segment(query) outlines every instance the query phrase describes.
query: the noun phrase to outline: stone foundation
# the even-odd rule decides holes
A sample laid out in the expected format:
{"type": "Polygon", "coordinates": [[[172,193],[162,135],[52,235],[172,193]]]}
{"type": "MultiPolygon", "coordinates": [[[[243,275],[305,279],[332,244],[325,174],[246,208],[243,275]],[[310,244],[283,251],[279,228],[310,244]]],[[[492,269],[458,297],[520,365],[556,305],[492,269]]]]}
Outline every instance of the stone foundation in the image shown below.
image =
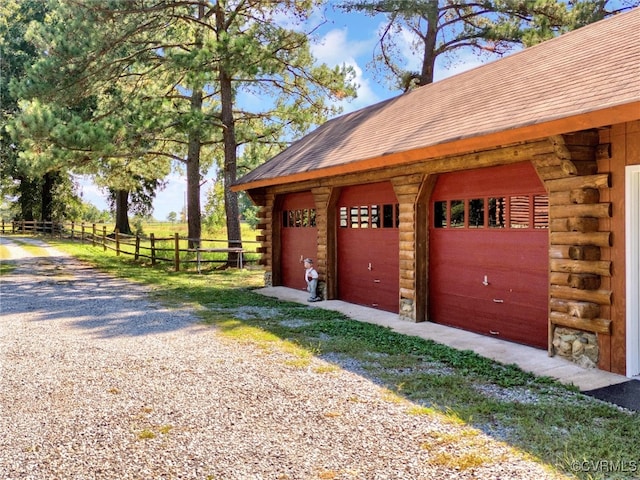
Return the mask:
{"type": "Polygon", "coordinates": [[[401,320],[415,322],[415,313],[413,300],[409,299],[401,298],[400,303],[399,319],[401,320]]]}
{"type": "Polygon", "coordinates": [[[556,327],[554,332],[553,345],[556,354],[586,368],[596,368],[599,356],[599,349],[596,334],[568,328],[564,327],[556,327]]]}
{"type": "Polygon", "coordinates": [[[273,273],[269,271],[265,271],[264,274],[264,286],[267,287],[273,287],[272,274],[273,273]]]}

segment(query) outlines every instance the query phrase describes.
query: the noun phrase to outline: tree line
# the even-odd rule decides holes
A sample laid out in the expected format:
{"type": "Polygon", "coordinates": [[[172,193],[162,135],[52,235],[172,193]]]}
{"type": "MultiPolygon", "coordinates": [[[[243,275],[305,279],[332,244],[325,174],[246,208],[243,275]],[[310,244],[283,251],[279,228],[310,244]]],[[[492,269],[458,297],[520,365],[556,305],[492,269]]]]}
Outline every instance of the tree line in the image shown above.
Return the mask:
{"type": "Polygon", "coordinates": [[[188,236],[196,246],[202,233],[200,190],[204,173],[213,168],[218,174],[211,194],[233,245],[240,241],[240,199],[230,188],[239,176],[277,154],[294,140],[341,111],[339,102],[356,97],[355,70],[347,65],[333,67],[317,62],[311,53],[315,32],[332,10],[381,18],[378,42],[370,65],[380,81],[401,92],[433,82],[436,61],[445,57],[452,64],[464,48],[479,55],[500,56],[639,5],[639,0],[602,1],[506,0],[459,1],[451,0],[372,0],[333,2],[316,0],[5,0],[0,7],[0,153],[2,157],[0,188],[4,202],[16,202],[11,215],[18,220],[63,220],[80,213],[75,175],[90,175],[95,183],[107,189],[119,232],[130,233],[129,213],[149,214],[154,196],[172,170],[186,171],[188,236]]]}

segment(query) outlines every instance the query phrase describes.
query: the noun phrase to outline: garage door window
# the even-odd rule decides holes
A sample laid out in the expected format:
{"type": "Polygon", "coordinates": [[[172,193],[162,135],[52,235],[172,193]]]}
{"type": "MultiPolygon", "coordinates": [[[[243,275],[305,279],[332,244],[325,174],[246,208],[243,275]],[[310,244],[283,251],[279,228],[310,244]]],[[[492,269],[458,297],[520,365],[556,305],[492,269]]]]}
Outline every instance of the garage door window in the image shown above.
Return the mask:
{"type": "Polygon", "coordinates": [[[539,229],[549,229],[549,201],[547,195],[534,195],[534,228],[539,229]]]}
{"type": "Polygon", "coordinates": [[[384,205],[370,205],[348,206],[343,206],[339,208],[339,224],[340,228],[398,228],[399,224],[399,209],[397,204],[386,204],[384,205]]]}
{"type": "Polygon", "coordinates": [[[505,212],[506,202],[506,198],[502,197],[494,197],[488,199],[489,208],[488,215],[488,224],[489,228],[506,228],[505,218],[506,218],[505,212]]]}
{"type": "Polygon", "coordinates": [[[465,202],[462,200],[452,200],[450,203],[450,224],[451,228],[463,228],[465,225],[465,202]]]}
{"type": "Polygon", "coordinates": [[[528,196],[510,196],[510,216],[510,228],[514,229],[525,228],[523,229],[529,228],[530,212],[530,204],[528,196]]]}
{"type": "Polygon", "coordinates": [[[549,207],[547,195],[514,195],[506,197],[493,197],[481,198],[441,200],[433,202],[433,224],[435,228],[457,228],[480,229],[484,228],[497,229],[547,229],[549,222],[549,207]]]}
{"type": "Polygon", "coordinates": [[[484,228],[484,220],[485,202],[482,198],[480,199],[473,199],[469,200],[469,228],[484,228]]]}
{"type": "Polygon", "coordinates": [[[282,226],[285,228],[301,228],[316,227],[316,209],[297,209],[295,210],[283,210],[282,217],[283,221],[282,226]]]}

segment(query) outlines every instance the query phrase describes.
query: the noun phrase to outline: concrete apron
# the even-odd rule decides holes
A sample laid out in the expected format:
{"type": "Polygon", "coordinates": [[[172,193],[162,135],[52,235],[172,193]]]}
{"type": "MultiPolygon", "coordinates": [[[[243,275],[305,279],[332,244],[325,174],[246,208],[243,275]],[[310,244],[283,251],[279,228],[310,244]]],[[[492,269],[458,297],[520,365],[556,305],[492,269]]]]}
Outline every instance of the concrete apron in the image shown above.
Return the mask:
{"type": "MultiPolygon", "coordinates": [[[[573,384],[583,392],[628,381],[628,377],[595,369],[587,369],[559,357],[549,357],[547,351],[429,322],[415,323],[400,320],[397,314],[335,300],[328,300],[315,303],[308,303],[309,307],[337,311],[355,320],[388,327],[401,334],[410,335],[432,340],[459,350],[471,350],[482,356],[504,364],[516,364],[523,370],[539,376],[548,376],[568,385],[573,384]]],[[[259,294],[297,303],[307,304],[308,292],[284,287],[265,287],[254,291],[259,294]]]]}

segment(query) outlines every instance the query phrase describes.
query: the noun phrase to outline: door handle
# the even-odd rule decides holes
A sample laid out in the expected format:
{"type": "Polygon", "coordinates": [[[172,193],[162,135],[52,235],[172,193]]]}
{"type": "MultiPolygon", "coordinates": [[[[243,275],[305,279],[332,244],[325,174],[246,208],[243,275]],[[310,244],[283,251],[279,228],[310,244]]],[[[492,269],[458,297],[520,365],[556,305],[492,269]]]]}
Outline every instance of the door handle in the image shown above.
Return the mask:
{"type": "Polygon", "coordinates": [[[368,270],[371,271],[372,271],[372,263],[368,263],[368,270]]]}
{"type": "Polygon", "coordinates": [[[494,298],[493,301],[495,303],[504,303],[504,300],[502,299],[498,299],[494,298]]]}

